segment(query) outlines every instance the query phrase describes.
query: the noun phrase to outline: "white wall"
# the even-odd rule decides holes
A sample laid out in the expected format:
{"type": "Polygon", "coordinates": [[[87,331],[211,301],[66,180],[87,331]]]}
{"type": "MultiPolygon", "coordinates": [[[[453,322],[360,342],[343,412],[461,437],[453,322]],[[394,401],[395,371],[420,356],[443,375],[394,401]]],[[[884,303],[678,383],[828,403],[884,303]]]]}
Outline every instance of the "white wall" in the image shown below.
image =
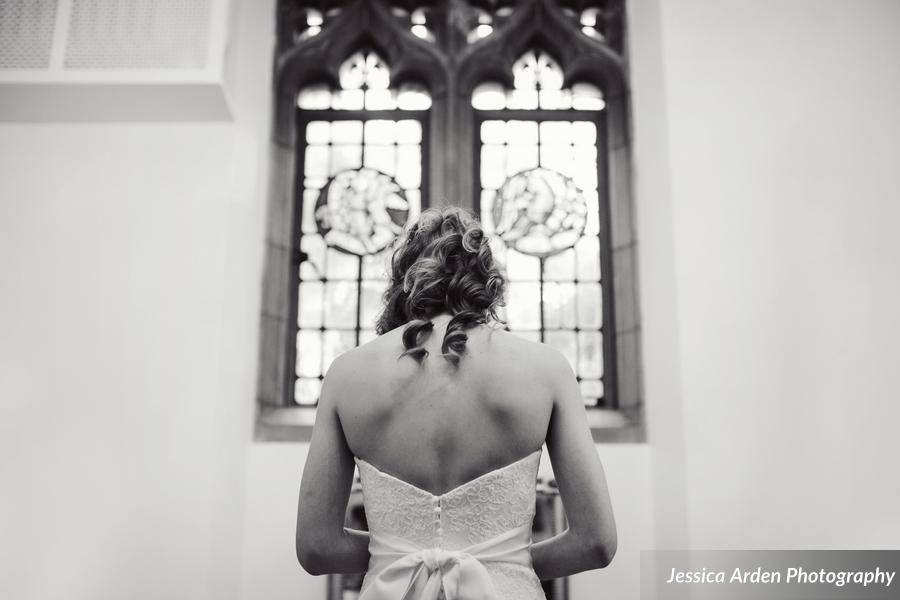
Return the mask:
{"type": "Polygon", "coordinates": [[[690,540],[695,547],[822,548],[897,547],[900,542],[900,484],[895,474],[900,453],[897,359],[900,354],[900,238],[895,233],[900,216],[900,95],[900,3],[893,2],[686,0],[662,2],[678,285],[679,329],[681,334],[690,540]]]}
{"type": "Polygon", "coordinates": [[[265,149],[273,10],[255,13],[258,3],[243,6],[242,43],[235,84],[243,89],[235,105],[236,121],[217,124],[0,124],[0,445],[0,597],[13,599],[240,598],[245,455],[252,429],[263,212],[261,162],[265,149]]]}
{"type": "MultiPolygon", "coordinates": [[[[900,415],[892,375],[900,331],[897,308],[900,243],[892,230],[897,221],[900,82],[896,66],[900,4],[886,2],[747,2],[642,0],[629,3],[641,308],[650,444],[598,447],[608,472],[620,528],[620,551],[611,569],[572,578],[573,598],[637,596],[639,550],[656,547],[896,547],[900,490],[891,473],[900,445],[892,431],[900,415]]],[[[265,195],[273,3],[238,3],[234,122],[218,124],[0,125],[0,390],[0,596],[12,598],[322,598],[325,581],[303,574],[294,560],[292,542],[296,496],[306,445],[251,442],[265,195]]]]}
{"type": "Polygon", "coordinates": [[[237,523],[241,493],[236,416],[248,414],[234,390],[224,389],[220,362],[231,334],[225,331],[225,286],[230,177],[234,135],[231,126],[214,125],[2,126],[2,202],[0,206],[0,272],[4,273],[2,291],[4,391],[0,461],[4,492],[0,514],[4,538],[2,564],[13,584],[9,598],[101,598],[142,597],[182,596],[218,597],[236,563],[237,523]]]}

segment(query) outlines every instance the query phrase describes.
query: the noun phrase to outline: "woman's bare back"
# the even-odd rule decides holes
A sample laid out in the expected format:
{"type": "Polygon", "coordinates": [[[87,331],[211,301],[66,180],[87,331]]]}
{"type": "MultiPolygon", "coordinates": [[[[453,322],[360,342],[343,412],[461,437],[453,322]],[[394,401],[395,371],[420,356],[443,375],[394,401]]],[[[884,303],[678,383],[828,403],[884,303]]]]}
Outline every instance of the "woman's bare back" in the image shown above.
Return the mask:
{"type": "MultiPolygon", "coordinates": [[[[602,466],[589,429],[580,387],[566,358],[551,347],[527,341],[486,324],[496,323],[505,296],[506,282],[482,227],[467,212],[448,207],[426,210],[405,231],[392,256],[383,310],[375,325],[380,337],[339,357],[331,364],[322,386],[316,420],[301,481],[296,540],[298,559],[311,573],[362,572],[370,566],[372,543],[377,555],[383,555],[381,542],[366,532],[346,528],[344,519],[355,467],[364,465],[402,480],[434,496],[441,496],[487,473],[519,465],[538,466],[529,460],[545,442],[569,526],[565,531],[529,546],[534,573],[543,578],[558,577],[606,565],[615,551],[615,527],[602,466]]],[[[404,512],[400,489],[379,497],[388,512],[404,512]]],[[[497,518],[523,513],[503,504],[516,493],[497,491],[497,518]]],[[[418,541],[440,546],[440,526],[434,534],[418,541]]],[[[475,499],[457,508],[477,512],[475,499]]],[[[421,557],[416,552],[404,553],[410,561],[421,557]]],[[[520,480],[520,491],[533,484],[520,480]]],[[[432,512],[426,510],[429,524],[434,524],[432,512]]],[[[375,485],[370,491],[392,487],[375,485]]]]}
{"type": "Polygon", "coordinates": [[[423,344],[429,355],[420,364],[409,355],[398,359],[403,351],[402,326],[342,356],[330,376],[342,374],[335,405],[349,448],[357,456],[402,480],[439,495],[480,475],[524,457],[544,444],[553,406],[552,386],[543,368],[547,363],[548,348],[483,324],[467,331],[466,353],[457,367],[442,357],[440,348],[449,315],[440,315],[432,319],[435,327],[423,344]]]}

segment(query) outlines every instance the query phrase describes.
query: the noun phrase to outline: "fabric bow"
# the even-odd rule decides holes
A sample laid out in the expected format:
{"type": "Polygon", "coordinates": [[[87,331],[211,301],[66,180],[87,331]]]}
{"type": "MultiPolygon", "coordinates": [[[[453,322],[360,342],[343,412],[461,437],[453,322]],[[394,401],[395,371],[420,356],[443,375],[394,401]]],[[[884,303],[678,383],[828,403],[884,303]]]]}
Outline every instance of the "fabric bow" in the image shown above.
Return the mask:
{"type": "Polygon", "coordinates": [[[462,550],[450,550],[439,548],[421,548],[404,539],[389,535],[371,534],[369,547],[372,560],[372,570],[378,573],[359,596],[359,600],[437,600],[442,589],[446,600],[498,600],[491,576],[485,567],[484,562],[502,562],[530,566],[531,524],[529,523],[462,550]]]}

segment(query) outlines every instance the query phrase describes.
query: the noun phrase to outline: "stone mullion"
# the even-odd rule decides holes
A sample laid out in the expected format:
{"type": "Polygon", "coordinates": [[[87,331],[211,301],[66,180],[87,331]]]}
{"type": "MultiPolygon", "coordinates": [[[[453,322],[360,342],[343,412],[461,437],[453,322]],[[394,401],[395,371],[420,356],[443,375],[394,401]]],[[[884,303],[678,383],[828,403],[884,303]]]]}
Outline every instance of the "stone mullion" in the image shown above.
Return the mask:
{"type": "Polygon", "coordinates": [[[637,241],[634,228],[632,177],[627,96],[623,92],[606,98],[608,133],[607,142],[609,185],[610,246],[612,250],[613,274],[613,292],[615,312],[614,324],[616,351],[617,407],[631,418],[640,419],[638,413],[642,404],[641,374],[640,319],[637,291],[637,241]]]}
{"type": "Polygon", "coordinates": [[[270,176],[268,190],[267,223],[264,263],[264,275],[261,305],[258,396],[259,403],[268,406],[283,406],[285,402],[287,376],[286,352],[289,347],[291,300],[294,296],[289,288],[291,280],[290,274],[294,264],[293,223],[294,199],[294,149],[273,141],[270,148],[269,159],[270,176]]]}

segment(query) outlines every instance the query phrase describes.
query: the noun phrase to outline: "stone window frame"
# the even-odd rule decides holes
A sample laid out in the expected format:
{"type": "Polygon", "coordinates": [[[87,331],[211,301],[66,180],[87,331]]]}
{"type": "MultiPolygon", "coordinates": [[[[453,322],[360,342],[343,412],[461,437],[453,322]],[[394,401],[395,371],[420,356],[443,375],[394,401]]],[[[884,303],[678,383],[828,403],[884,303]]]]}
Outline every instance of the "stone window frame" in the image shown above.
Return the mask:
{"type": "Polygon", "coordinates": [[[292,239],[296,184],[297,92],[306,85],[326,83],[336,89],[338,68],[347,57],[361,48],[373,48],[389,64],[393,88],[411,79],[428,86],[432,99],[426,165],[431,202],[423,198],[422,207],[443,205],[452,197],[463,208],[476,209],[474,161],[458,149],[474,149],[477,132],[471,93],[483,81],[498,81],[512,88],[512,63],[534,46],[550,53],[563,69],[566,84],[579,80],[595,84],[603,91],[606,104],[603,117],[606,140],[609,248],[611,255],[604,263],[612,269],[612,327],[614,357],[613,394],[616,408],[592,408],[587,411],[594,439],[599,442],[643,442],[646,438],[641,351],[641,324],[637,287],[638,241],[634,227],[629,102],[623,2],[595,2],[604,6],[612,34],[600,41],[582,33],[572,17],[571,3],[542,0],[521,0],[514,10],[498,17],[492,34],[474,43],[467,43],[463,33],[439,25],[475,22],[485,9],[478,3],[424,3],[439,39],[429,41],[411,34],[409,24],[381,0],[330,3],[281,0],[278,9],[277,37],[274,65],[274,120],[269,156],[269,178],[258,372],[255,438],[261,441],[309,441],[316,409],[287,403],[293,372],[286,360],[293,340],[290,270],[300,263],[299,250],[292,239]],[[318,35],[304,35],[311,4],[318,10],[330,4],[318,35]]]}

